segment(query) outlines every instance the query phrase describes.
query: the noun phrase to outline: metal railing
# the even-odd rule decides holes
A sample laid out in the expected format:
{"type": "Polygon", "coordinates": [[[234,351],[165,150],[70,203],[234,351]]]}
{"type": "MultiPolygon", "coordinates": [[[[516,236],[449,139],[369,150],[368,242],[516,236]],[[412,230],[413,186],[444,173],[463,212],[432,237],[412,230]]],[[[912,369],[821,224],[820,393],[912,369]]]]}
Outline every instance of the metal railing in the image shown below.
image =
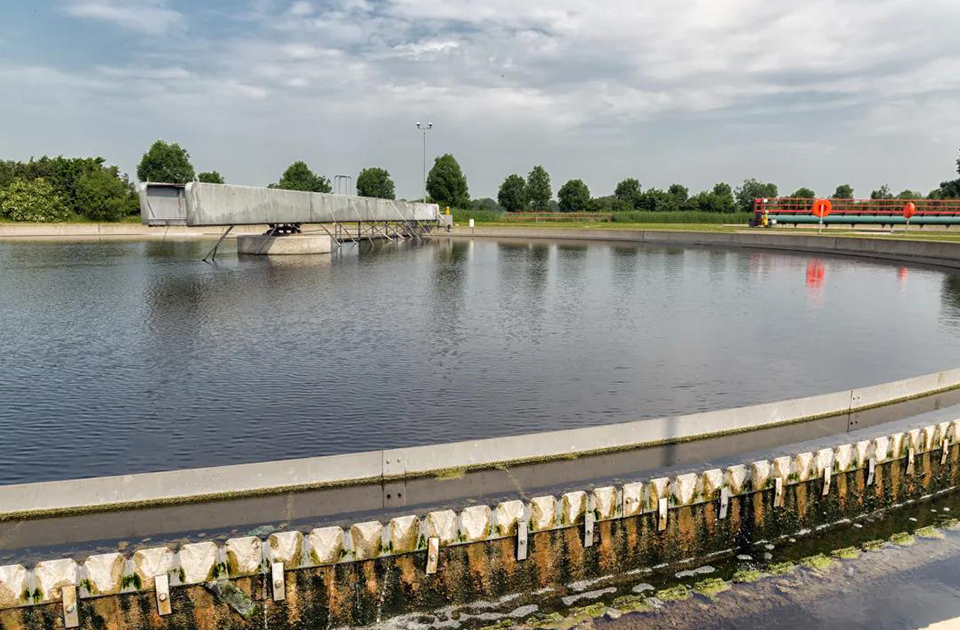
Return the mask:
{"type": "MultiPolygon", "coordinates": [[[[915,217],[928,216],[945,216],[960,215],[960,199],[844,199],[830,198],[832,208],[831,215],[883,216],[892,215],[902,216],[905,206],[909,203],[915,204],[915,217]]],[[[761,214],[765,212],[771,215],[786,214],[810,214],[815,200],[807,198],[756,198],[754,204],[754,211],[761,214]]]]}

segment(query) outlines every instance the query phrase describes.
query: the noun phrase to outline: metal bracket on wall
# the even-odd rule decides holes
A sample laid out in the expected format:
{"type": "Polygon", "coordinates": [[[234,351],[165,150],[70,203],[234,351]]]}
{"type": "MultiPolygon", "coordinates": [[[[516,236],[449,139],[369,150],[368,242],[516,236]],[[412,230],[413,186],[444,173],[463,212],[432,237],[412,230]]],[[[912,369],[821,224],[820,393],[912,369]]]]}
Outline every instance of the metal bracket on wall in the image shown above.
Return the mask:
{"type": "Polygon", "coordinates": [[[912,448],[908,448],[907,460],[907,464],[906,475],[913,475],[915,471],[915,450],[912,448]]]}
{"type": "Polygon", "coordinates": [[[868,476],[866,481],[866,485],[869,486],[873,484],[875,477],[876,459],[872,456],[868,461],[868,476]]]}
{"type": "Polygon", "coordinates": [[[942,453],[941,458],[941,465],[946,464],[950,447],[950,442],[948,437],[944,437],[941,444],[942,453]]]}
{"type": "Polygon", "coordinates": [[[205,263],[209,258],[215,262],[216,258],[216,254],[220,245],[227,236],[232,230],[234,226],[230,225],[221,235],[214,246],[202,260],[205,263]]]}
{"type": "Polygon", "coordinates": [[[426,570],[427,575],[437,574],[439,557],[439,545],[440,541],[439,537],[431,537],[428,542],[428,550],[426,570]]]}
{"type": "Polygon", "coordinates": [[[784,498],[783,477],[775,477],[775,490],[774,507],[783,507],[784,502],[784,498]]]}
{"type": "Polygon", "coordinates": [[[584,532],[583,545],[585,548],[593,546],[594,540],[595,516],[593,513],[586,513],[584,521],[584,532]]]}
{"type": "Polygon", "coordinates": [[[163,616],[168,615],[172,612],[170,599],[169,578],[167,574],[163,574],[155,577],[155,586],[158,611],[159,615],[163,616]]]}
{"type": "Polygon", "coordinates": [[[831,484],[831,480],[832,468],[828,466],[829,467],[824,468],[823,475],[823,481],[824,483],[822,492],[822,496],[828,496],[830,491],[831,484]]]}
{"type": "Polygon", "coordinates": [[[283,601],[285,598],[285,585],[284,566],[282,562],[274,562],[271,566],[271,571],[273,599],[275,601],[283,601]]]}
{"type": "Polygon", "coordinates": [[[723,486],[720,493],[720,502],[719,519],[725,519],[727,515],[728,509],[729,501],[731,494],[729,488],[723,486]]]}
{"type": "Polygon", "coordinates": [[[659,499],[658,504],[658,531],[664,531],[667,529],[668,509],[668,499],[664,497],[659,499]]]}
{"type": "Polygon", "coordinates": [[[64,628],[75,628],[79,626],[79,614],[77,600],[77,589],[75,585],[64,585],[61,590],[62,594],[62,599],[64,619],[64,628]]]}
{"type": "Polygon", "coordinates": [[[526,560],[528,555],[528,523],[525,521],[519,521],[517,525],[517,551],[516,553],[518,561],[526,560]]]}

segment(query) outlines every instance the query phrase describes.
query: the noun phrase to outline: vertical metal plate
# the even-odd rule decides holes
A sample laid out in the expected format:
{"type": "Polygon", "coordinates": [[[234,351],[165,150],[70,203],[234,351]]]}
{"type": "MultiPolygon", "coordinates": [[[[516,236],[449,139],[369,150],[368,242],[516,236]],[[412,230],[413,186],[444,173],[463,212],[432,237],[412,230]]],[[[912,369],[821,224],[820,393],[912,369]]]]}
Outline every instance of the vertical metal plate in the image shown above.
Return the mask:
{"type": "Polygon", "coordinates": [[[528,523],[525,521],[519,521],[517,525],[517,560],[519,561],[526,560],[528,555],[528,523]]]}
{"type": "Polygon", "coordinates": [[[775,507],[782,507],[784,502],[783,481],[783,477],[775,477],[775,499],[774,503],[775,507]]]}
{"type": "Polygon", "coordinates": [[[668,499],[664,497],[659,499],[658,504],[658,531],[665,531],[667,527],[668,509],[668,499]]]}
{"type": "Polygon", "coordinates": [[[285,598],[285,583],[284,566],[282,562],[273,562],[271,568],[271,575],[273,599],[275,601],[283,601],[285,598]]]}
{"type": "Polygon", "coordinates": [[[595,515],[591,512],[585,513],[584,528],[584,532],[583,545],[585,548],[593,546],[594,539],[595,519],[595,515]]]}
{"type": "Polygon", "coordinates": [[[169,584],[169,579],[167,574],[163,574],[155,577],[155,583],[158,611],[161,616],[168,615],[172,612],[171,608],[169,584]]]}
{"type": "Polygon", "coordinates": [[[729,488],[723,487],[720,493],[720,506],[719,517],[721,520],[726,518],[728,510],[729,499],[731,495],[729,488]]]}
{"type": "Polygon", "coordinates": [[[872,456],[868,461],[868,476],[866,481],[866,485],[869,486],[874,483],[876,463],[876,459],[872,456]]]}
{"type": "Polygon", "coordinates": [[[426,570],[426,574],[431,575],[435,574],[438,570],[439,552],[439,545],[440,541],[439,537],[431,537],[428,542],[428,552],[426,570]]]}
{"type": "Polygon", "coordinates": [[[909,447],[907,457],[907,464],[906,475],[913,475],[915,471],[915,450],[909,447]]]}
{"type": "Polygon", "coordinates": [[[383,497],[383,508],[389,508],[404,507],[406,504],[406,481],[398,480],[400,481],[392,481],[384,483],[382,487],[383,497]]]}
{"type": "Polygon", "coordinates": [[[942,449],[941,461],[941,465],[946,464],[950,447],[950,442],[948,437],[944,437],[941,447],[942,449]]]}
{"type": "Polygon", "coordinates": [[[75,628],[79,626],[79,615],[77,599],[77,589],[75,585],[66,585],[61,588],[62,594],[62,599],[64,618],[64,624],[65,628],[75,628]]]}
{"type": "Polygon", "coordinates": [[[824,483],[823,487],[822,496],[828,496],[830,491],[831,483],[832,467],[826,467],[823,472],[823,481],[824,483]]]}

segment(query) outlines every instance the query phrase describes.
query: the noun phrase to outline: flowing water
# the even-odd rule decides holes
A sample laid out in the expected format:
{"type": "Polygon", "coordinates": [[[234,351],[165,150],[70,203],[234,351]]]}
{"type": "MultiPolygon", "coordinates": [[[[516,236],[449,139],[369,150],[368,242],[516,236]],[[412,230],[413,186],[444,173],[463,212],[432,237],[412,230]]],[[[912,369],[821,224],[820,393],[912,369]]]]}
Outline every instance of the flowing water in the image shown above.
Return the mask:
{"type": "Polygon", "coordinates": [[[0,243],[0,484],[313,456],[592,425],[744,405],[873,384],[956,366],[960,351],[960,274],[873,260],[754,251],[619,244],[441,239],[423,244],[370,244],[328,257],[237,257],[227,248],[213,265],[201,263],[208,242],[0,243]]]}

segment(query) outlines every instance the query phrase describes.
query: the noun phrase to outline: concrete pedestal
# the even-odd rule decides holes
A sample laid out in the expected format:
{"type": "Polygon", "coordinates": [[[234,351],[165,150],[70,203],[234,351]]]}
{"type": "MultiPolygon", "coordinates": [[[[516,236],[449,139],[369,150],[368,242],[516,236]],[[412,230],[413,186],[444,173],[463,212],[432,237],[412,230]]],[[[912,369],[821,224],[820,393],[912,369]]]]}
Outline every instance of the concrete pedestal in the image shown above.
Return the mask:
{"type": "Polygon", "coordinates": [[[253,255],[304,255],[327,254],[332,251],[332,241],[329,235],[313,235],[295,234],[280,236],[256,235],[242,235],[237,238],[238,253],[253,255]]]}

